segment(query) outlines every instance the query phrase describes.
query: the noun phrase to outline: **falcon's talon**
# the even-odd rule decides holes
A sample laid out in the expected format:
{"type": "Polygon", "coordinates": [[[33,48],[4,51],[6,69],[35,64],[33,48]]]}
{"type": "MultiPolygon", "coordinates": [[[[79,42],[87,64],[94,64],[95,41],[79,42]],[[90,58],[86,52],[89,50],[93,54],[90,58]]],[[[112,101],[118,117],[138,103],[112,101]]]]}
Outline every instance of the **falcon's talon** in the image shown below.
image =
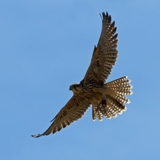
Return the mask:
{"type": "Polygon", "coordinates": [[[106,100],[105,99],[101,99],[103,100],[97,105],[96,112],[100,111],[103,115],[106,115],[106,100]]]}

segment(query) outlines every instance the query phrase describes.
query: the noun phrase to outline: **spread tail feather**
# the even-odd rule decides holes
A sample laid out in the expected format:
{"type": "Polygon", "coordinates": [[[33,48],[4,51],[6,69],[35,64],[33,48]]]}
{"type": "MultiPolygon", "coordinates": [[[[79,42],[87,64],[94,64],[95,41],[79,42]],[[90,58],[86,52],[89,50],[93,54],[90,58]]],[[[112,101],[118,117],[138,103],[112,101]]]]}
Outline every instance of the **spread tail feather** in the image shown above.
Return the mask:
{"type": "Polygon", "coordinates": [[[109,119],[113,117],[117,117],[117,114],[122,114],[124,110],[125,112],[127,109],[125,105],[126,103],[130,103],[129,99],[125,96],[130,95],[134,92],[131,91],[132,87],[132,85],[130,85],[130,80],[127,79],[127,76],[123,76],[125,77],[122,77],[113,81],[109,82],[105,84],[104,85],[105,89],[104,93],[106,97],[106,109],[105,107],[106,113],[104,114],[103,112],[103,114],[98,110],[97,112],[97,104],[92,104],[92,117],[95,121],[97,116],[99,120],[102,121],[103,117],[104,116],[109,119]]]}

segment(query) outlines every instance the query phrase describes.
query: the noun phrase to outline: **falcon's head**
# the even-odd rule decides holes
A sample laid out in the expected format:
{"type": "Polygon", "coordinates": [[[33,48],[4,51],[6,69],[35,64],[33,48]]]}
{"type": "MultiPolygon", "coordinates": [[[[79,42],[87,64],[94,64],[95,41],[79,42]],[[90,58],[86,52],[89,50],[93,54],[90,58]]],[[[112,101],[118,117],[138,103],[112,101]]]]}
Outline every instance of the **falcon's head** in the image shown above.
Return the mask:
{"type": "Polygon", "coordinates": [[[70,85],[69,90],[73,90],[72,91],[74,94],[80,92],[83,86],[83,80],[79,83],[78,83],[70,85]]]}
{"type": "Polygon", "coordinates": [[[74,84],[70,85],[69,90],[73,90],[72,91],[74,94],[79,92],[82,88],[80,84],[81,83],[76,83],[78,84],[74,84]]]}

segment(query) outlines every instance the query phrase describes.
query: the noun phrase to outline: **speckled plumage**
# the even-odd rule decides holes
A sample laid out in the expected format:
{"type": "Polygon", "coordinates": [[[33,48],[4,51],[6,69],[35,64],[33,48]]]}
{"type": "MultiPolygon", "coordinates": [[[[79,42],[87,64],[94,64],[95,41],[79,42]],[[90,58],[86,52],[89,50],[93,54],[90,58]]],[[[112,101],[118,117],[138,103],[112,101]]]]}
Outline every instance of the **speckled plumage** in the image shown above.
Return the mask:
{"type": "Polygon", "coordinates": [[[126,76],[110,82],[106,83],[105,82],[111,72],[113,65],[115,64],[118,52],[116,48],[117,48],[117,37],[115,23],[111,21],[111,16],[106,13],[102,13],[102,30],[99,41],[97,47],[95,45],[90,65],[85,75],[83,80],[78,84],[71,85],[70,88],[74,93],[71,99],[67,103],[59,112],[52,121],[53,121],[49,128],[42,134],[32,135],[32,137],[38,137],[59,131],[72,123],[82,117],[91,104],[92,106],[92,120],[96,120],[97,117],[101,122],[104,116],[110,119],[110,118],[115,117],[119,114],[126,110],[125,103],[130,103],[126,96],[132,94],[130,82],[126,76]],[[103,105],[103,100],[106,107],[101,106],[103,105]],[[96,107],[99,106],[99,108],[96,107]]]}

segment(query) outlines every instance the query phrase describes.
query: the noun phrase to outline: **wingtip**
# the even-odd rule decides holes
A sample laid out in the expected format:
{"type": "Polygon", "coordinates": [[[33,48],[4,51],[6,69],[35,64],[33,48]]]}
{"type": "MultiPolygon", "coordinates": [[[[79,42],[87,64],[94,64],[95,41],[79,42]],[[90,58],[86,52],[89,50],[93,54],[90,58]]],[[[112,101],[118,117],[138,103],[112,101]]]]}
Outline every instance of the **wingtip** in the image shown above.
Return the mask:
{"type": "Polygon", "coordinates": [[[99,14],[101,18],[102,20],[103,18],[101,13],[100,12],[99,14]]]}
{"type": "Polygon", "coordinates": [[[101,12],[103,13],[101,14],[104,19],[105,13],[105,12],[101,12]]]}
{"type": "Polygon", "coordinates": [[[109,17],[110,19],[110,14],[109,16],[108,12],[101,12],[103,13],[99,13],[102,19],[105,17],[109,17]]]}
{"type": "Polygon", "coordinates": [[[31,135],[31,137],[36,138],[41,137],[39,136],[43,136],[40,134],[36,134],[38,135],[31,135]]]}

